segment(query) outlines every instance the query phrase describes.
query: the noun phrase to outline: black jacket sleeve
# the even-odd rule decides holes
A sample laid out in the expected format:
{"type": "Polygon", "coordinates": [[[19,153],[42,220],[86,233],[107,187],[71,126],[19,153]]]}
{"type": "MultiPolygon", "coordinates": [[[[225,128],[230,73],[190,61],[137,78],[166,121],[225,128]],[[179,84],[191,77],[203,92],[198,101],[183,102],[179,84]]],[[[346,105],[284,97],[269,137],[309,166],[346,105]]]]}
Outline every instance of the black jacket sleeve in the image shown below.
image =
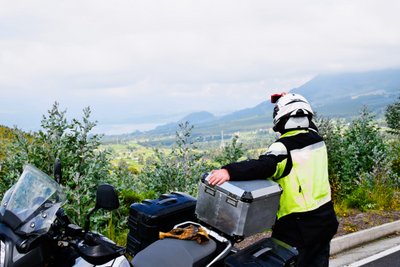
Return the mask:
{"type": "Polygon", "coordinates": [[[222,167],[228,171],[230,176],[230,180],[236,181],[239,180],[246,180],[265,179],[271,177],[275,173],[277,165],[282,159],[281,156],[272,155],[262,155],[257,159],[248,160],[229,164],[222,167]]]}

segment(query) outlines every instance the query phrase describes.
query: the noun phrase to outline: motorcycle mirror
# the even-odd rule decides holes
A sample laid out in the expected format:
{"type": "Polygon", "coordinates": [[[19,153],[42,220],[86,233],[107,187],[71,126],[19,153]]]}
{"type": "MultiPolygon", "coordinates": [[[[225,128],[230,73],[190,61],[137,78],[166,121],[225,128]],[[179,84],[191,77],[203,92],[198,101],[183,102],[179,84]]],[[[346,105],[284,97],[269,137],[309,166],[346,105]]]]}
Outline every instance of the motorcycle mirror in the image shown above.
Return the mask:
{"type": "Polygon", "coordinates": [[[119,201],[117,193],[114,187],[108,184],[102,184],[98,186],[96,196],[96,209],[104,209],[110,211],[111,211],[118,208],[119,206],[119,201]]]}
{"type": "Polygon", "coordinates": [[[58,184],[62,183],[61,182],[62,176],[61,161],[58,157],[55,161],[54,166],[54,177],[58,184]]]}
{"type": "Polygon", "coordinates": [[[110,211],[111,211],[118,208],[119,206],[119,201],[117,193],[114,187],[108,184],[102,184],[98,186],[96,194],[96,204],[94,208],[90,211],[86,218],[85,227],[85,232],[86,234],[89,230],[90,226],[90,218],[93,213],[99,209],[104,209],[110,211]]]}

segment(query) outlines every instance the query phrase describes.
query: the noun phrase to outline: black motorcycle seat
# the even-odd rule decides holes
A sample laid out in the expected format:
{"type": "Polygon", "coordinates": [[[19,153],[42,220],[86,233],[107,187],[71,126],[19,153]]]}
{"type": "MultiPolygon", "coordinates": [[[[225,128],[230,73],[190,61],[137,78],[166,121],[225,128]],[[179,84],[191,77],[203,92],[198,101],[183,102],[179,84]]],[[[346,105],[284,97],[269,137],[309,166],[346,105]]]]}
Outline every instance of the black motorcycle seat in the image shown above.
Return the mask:
{"type": "Polygon", "coordinates": [[[203,244],[199,244],[195,241],[191,240],[183,240],[167,238],[155,242],[136,254],[131,262],[134,267],[195,267],[204,266],[211,261],[217,246],[215,241],[211,239],[207,242],[203,244]]]}

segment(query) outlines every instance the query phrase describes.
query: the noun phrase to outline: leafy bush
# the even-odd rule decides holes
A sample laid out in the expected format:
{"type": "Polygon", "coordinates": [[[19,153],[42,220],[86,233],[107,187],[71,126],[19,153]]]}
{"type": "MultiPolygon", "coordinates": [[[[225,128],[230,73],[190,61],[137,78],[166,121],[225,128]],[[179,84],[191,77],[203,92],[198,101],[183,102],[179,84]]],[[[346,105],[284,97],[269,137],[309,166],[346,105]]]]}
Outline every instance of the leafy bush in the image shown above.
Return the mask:
{"type": "Polygon", "coordinates": [[[70,123],[65,117],[66,111],[60,111],[57,101],[48,112],[47,116],[44,115],[41,123],[42,129],[36,133],[28,135],[19,130],[15,130],[15,142],[8,148],[7,157],[0,163],[4,168],[1,179],[7,188],[16,181],[22,171],[23,165],[29,163],[37,167],[46,173],[51,175],[53,172],[53,166],[56,158],[61,158],[63,176],[60,184],[66,188],[68,203],[65,207],[68,214],[73,221],[82,225],[84,221],[83,215],[86,215],[89,207],[94,205],[96,185],[106,182],[111,182],[112,178],[109,174],[110,166],[107,151],[99,151],[100,141],[100,136],[91,134],[90,133],[96,123],[89,120],[91,112],[89,108],[84,108],[82,120],[73,119],[70,123]]]}
{"type": "Polygon", "coordinates": [[[390,149],[391,169],[396,176],[397,174],[397,180],[400,175],[400,141],[399,137],[400,133],[400,97],[398,97],[397,101],[387,107],[385,112],[385,116],[386,122],[389,128],[388,132],[395,136],[390,142],[390,146],[389,144],[390,149]]]}
{"type": "Polygon", "coordinates": [[[398,139],[394,139],[389,142],[389,155],[388,160],[390,160],[391,164],[391,168],[390,168],[394,175],[396,180],[396,183],[399,187],[400,185],[400,180],[399,182],[400,172],[400,140],[398,139]]]}
{"type": "Polygon", "coordinates": [[[11,130],[12,138],[2,139],[4,145],[3,146],[2,157],[0,160],[0,194],[3,194],[16,180],[22,172],[22,167],[25,162],[27,162],[27,157],[26,153],[20,153],[21,150],[26,150],[26,147],[29,146],[30,141],[32,138],[28,134],[24,133],[18,129],[11,130]]]}
{"type": "Polygon", "coordinates": [[[151,158],[147,163],[139,177],[137,188],[142,188],[148,191],[153,191],[159,194],[175,191],[181,191],[193,195],[197,195],[197,189],[199,180],[205,172],[209,170],[209,166],[203,157],[204,153],[198,152],[191,137],[193,126],[186,122],[179,124],[179,128],[176,132],[176,139],[175,143],[172,147],[170,152],[165,152],[157,148],[154,151],[154,158],[151,158]]]}
{"type": "Polygon", "coordinates": [[[356,208],[362,211],[373,209],[383,210],[398,209],[399,205],[399,199],[396,193],[396,187],[393,183],[393,179],[390,179],[391,173],[388,165],[376,166],[372,172],[364,174],[357,188],[344,198],[344,202],[348,208],[356,208]]]}
{"type": "MultiPolygon", "coordinates": [[[[10,143],[12,143],[14,138],[14,131],[11,129],[5,126],[0,125],[0,161],[4,159],[5,158],[7,149],[10,143]]],[[[0,166],[0,172],[1,170],[1,164],[0,166]]]]}
{"type": "Polygon", "coordinates": [[[379,128],[374,121],[374,117],[365,107],[361,112],[359,117],[355,119],[348,125],[342,122],[325,119],[321,119],[318,124],[322,135],[325,139],[327,145],[328,153],[329,174],[335,198],[343,199],[347,195],[352,193],[359,194],[357,191],[360,184],[363,184],[366,176],[381,165],[385,164],[388,154],[387,144],[385,144],[384,139],[379,128]]]}
{"type": "Polygon", "coordinates": [[[341,178],[344,184],[343,193],[350,193],[362,178],[363,176],[361,175],[370,173],[383,162],[387,154],[387,148],[379,128],[374,121],[374,117],[367,109],[363,109],[359,118],[355,119],[349,126],[343,139],[343,143],[341,147],[343,160],[340,170],[341,178]]]}
{"type": "Polygon", "coordinates": [[[328,172],[332,190],[332,194],[334,198],[340,197],[339,196],[343,186],[342,180],[340,174],[340,167],[343,161],[342,150],[343,135],[344,123],[340,121],[321,117],[316,119],[316,123],[318,127],[320,134],[324,139],[327,147],[328,159],[328,172]]]}
{"type": "Polygon", "coordinates": [[[215,156],[213,160],[222,166],[237,161],[244,155],[243,144],[238,142],[239,138],[239,134],[235,134],[232,139],[230,144],[226,145],[221,148],[220,153],[215,156]]]}
{"type": "Polygon", "coordinates": [[[387,124],[390,129],[389,132],[396,135],[400,135],[400,95],[397,100],[397,101],[392,104],[388,105],[385,111],[385,116],[387,124]]]}

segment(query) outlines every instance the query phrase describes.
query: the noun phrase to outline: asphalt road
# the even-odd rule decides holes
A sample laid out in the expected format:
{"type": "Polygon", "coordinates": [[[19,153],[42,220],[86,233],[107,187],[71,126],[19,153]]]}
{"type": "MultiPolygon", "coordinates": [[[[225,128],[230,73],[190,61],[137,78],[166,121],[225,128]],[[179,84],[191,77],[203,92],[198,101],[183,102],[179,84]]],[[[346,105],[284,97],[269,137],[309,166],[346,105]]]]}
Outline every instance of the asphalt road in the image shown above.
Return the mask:
{"type": "Polygon", "coordinates": [[[365,267],[381,267],[396,266],[400,266],[400,252],[397,252],[385,257],[379,259],[370,263],[363,265],[365,267]]]}
{"type": "Polygon", "coordinates": [[[387,237],[377,240],[367,244],[362,245],[352,249],[344,251],[338,254],[331,257],[330,262],[330,267],[340,267],[344,266],[353,267],[365,266],[370,267],[372,266],[377,267],[382,266],[387,267],[391,267],[400,266],[400,236],[396,235],[395,236],[387,237]]]}
{"type": "Polygon", "coordinates": [[[349,266],[354,267],[362,266],[363,267],[389,267],[400,266],[400,246],[396,246],[396,247],[391,248],[381,252],[377,254],[364,259],[357,262],[349,265],[349,266]]]}

